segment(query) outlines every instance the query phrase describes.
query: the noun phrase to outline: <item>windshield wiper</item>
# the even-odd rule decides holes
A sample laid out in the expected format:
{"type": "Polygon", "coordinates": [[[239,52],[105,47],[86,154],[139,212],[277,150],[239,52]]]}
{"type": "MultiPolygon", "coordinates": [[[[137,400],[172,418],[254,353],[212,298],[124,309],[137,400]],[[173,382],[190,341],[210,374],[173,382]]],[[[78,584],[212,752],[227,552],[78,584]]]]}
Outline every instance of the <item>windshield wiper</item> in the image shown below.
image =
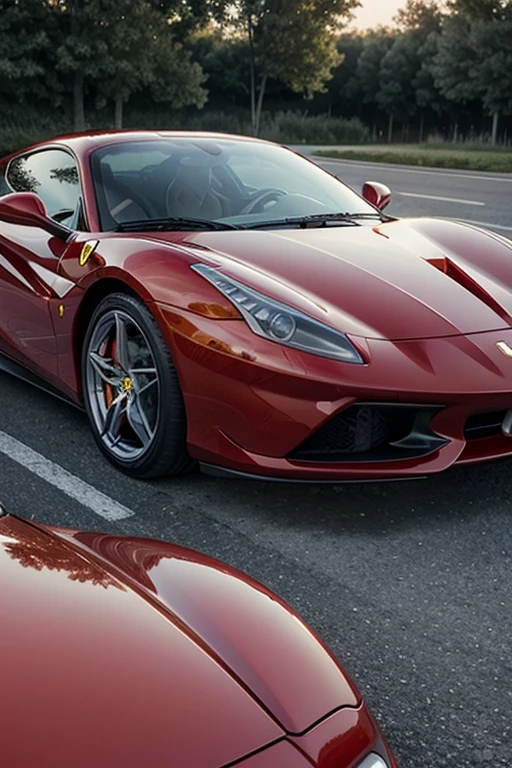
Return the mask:
{"type": "Polygon", "coordinates": [[[325,226],[330,222],[341,222],[350,225],[357,226],[357,220],[363,220],[380,219],[381,222],[389,221],[393,221],[393,218],[375,210],[375,213],[356,213],[352,214],[344,212],[325,214],[316,214],[265,221],[246,225],[241,225],[240,228],[251,229],[265,228],[274,226],[278,227],[283,226],[297,226],[301,228],[306,228],[310,225],[321,226],[325,226]]]}
{"type": "Polygon", "coordinates": [[[149,219],[124,222],[118,224],[115,231],[120,232],[141,232],[164,231],[193,231],[200,230],[217,231],[234,230],[240,228],[234,225],[215,221],[185,217],[169,217],[160,219],[149,219]]]}

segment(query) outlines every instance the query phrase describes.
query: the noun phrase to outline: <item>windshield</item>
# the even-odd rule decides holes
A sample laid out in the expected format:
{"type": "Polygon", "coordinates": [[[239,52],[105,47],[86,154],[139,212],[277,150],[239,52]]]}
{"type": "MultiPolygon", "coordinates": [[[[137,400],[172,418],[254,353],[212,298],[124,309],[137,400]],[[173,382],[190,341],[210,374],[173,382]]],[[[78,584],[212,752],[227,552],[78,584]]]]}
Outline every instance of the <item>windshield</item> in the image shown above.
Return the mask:
{"type": "Polygon", "coordinates": [[[192,229],[195,221],[217,222],[236,227],[248,227],[302,217],[343,213],[380,215],[375,210],[345,185],[306,159],[282,147],[251,141],[219,139],[169,137],[135,142],[125,142],[104,147],[92,153],[91,161],[102,230],[113,230],[133,222],[144,222],[146,231],[154,220],[160,223],[169,217],[183,224],[187,218],[192,229]]]}

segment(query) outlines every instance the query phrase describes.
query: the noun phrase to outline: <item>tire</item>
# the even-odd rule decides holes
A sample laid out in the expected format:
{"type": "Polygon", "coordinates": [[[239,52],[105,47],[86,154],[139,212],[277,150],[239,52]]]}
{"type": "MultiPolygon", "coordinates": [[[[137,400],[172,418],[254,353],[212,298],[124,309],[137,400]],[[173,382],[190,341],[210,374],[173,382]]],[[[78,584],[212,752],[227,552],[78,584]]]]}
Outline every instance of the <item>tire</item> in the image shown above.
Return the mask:
{"type": "Polygon", "coordinates": [[[155,320],[143,303],[130,295],[115,293],[104,298],[94,312],[85,337],[82,360],[82,388],[85,407],[95,439],[100,449],[113,465],[131,476],[143,479],[180,474],[190,469],[193,464],[186,451],[186,413],[177,374],[169,349],[155,320]]]}

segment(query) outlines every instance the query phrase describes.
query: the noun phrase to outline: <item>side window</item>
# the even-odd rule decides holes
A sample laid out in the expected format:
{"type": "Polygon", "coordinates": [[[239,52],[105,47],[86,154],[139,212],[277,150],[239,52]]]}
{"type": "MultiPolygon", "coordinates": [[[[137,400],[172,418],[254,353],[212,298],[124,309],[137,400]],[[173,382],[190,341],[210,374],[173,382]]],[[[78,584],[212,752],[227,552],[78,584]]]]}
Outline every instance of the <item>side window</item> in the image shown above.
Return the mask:
{"type": "Polygon", "coordinates": [[[69,226],[71,221],[75,221],[81,195],[78,167],[73,157],[63,150],[44,150],[16,158],[8,165],[7,180],[9,186],[13,191],[22,192],[35,192],[44,203],[49,216],[56,219],[69,226]]]}

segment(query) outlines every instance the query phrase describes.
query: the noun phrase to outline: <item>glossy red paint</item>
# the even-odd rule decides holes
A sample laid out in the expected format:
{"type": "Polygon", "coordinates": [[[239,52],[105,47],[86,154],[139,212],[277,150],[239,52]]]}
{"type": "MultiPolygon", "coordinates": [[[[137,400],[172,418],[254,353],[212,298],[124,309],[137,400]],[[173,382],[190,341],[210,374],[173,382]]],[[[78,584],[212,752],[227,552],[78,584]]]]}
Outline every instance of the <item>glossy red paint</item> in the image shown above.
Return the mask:
{"type": "Polygon", "coordinates": [[[370,203],[380,210],[384,210],[390,203],[392,199],[392,194],[390,189],[385,185],[378,182],[369,181],[364,184],[362,192],[364,198],[370,203]]]}
{"type": "Polygon", "coordinates": [[[130,132],[63,137],[40,147],[65,146],[79,161],[89,231],[77,233],[67,242],[37,228],[0,222],[0,350],[41,375],[81,404],[79,360],[84,328],[90,315],[89,295],[109,280],[142,298],[155,317],[169,345],[179,376],[187,413],[189,454],[202,463],[242,473],[276,478],[336,481],[411,477],[440,471],[457,462],[477,462],[512,454],[512,440],[499,431],[464,434],[469,419],[512,409],[510,381],[512,361],[495,346],[498,341],[512,342],[512,280],[509,267],[512,244],[503,238],[469,225],[426,219],[396,221],[377,226],[251,231],[125,234],[100,232],[89,163],[92,150],[109,143],[151,139],[159,134],[130,132]],[[429,425],[441,439],[439,446],[422,456],[410,455],[315,461],[293,458],[299,446],[324,425],[357,403],[426,405],[438,408],[429,425]],[[189,266],[200,263],[216,267],[225,274],[346,334],[363,357],[364,365],[338,362],[286,347],[255,335],[227,298],[189,266]],[[81,267],[80,250],[90,238],[99,241],[93,256],[81,267]]]}
{"type": "Polygon", "coordinates": [[[0,698],[1,762],[6,765],[89,768],[93,765],[154,766],[177,765],[189,768],[219,768],[236,763],[273,768],[312,766],[331,768],[336,754],[336,768],[354,768],[371,750],[381,753],[394,766],[378,729],[353,686],[324,645],[280,599],[256,581],[213,559],[163,542],[53,529],[4,515],[0,520],[0,612],[5,617],[0,634],[0,658],[2,662],[2,694],[0,698]]]}
{"type": "Polygon", "coordinates": [[[44,205],[39,197],[35,194],[30,192],[24,193],[16,193],[4,196],[0,201],[0,216],[2,221],[29,226],[36,226],[43,229],[48,220],[46,211],[44,205]]]}

